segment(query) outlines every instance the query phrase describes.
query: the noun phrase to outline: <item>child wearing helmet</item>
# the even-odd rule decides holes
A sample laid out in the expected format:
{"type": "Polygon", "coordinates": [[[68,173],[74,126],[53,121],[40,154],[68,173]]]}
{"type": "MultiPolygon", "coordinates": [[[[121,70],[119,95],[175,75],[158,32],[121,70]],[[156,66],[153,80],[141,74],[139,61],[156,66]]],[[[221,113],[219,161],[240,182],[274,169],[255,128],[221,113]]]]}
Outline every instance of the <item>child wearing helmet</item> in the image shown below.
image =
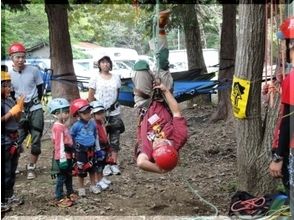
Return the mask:
{"type": "Polygon", "coordinates": [[[72,165],[73,141],[68,128],[67,123],[69,116],[69,108],[70,104],[66,99],[62,98],[53,98],[48,104],[48,111],[53,115],[56,120],[53,125],[51,130],[52,130],[53,155],[52,166],[52,176],[56,177],[55,195],[56,203],[57,207],[68,207],[72,206],[74,201],[77,199],[77,195],[74,193],[72,181],[72,165]],[[63,190],[64,185],[65,185],[67,192],[65,197],[63,190]]]}
{"type": "MultiPolygon", "coordinates": [[[[80,98],[72,101],[70,108],[70,112],[74,117],[78,117],[78,119],[71,127],[71,134],[74,142],[75,150],[75,155],[76,165],[74,168],[77,174],[79,187],[78,192],[79,196],[86,196],[86,192],[84,184],[84,179],[89,172],[90,180],[91,184],[89,188],[89,191],[95,194],[101,193],[101,189],[96,186],[95,177],[95,170],[93,166],[94,160],[94,154],[96,146],[100,143],[96,141],[97,135],[95,122],[92,118],[91,113],[92,108],[87,100],[81,99],[80,98]]],[[[99,148],[99,146],[96,147],[99,148]]]]}
{"type": "Polygon", "coordinates": [[[182,115],[178,104],[168,88],[164,84],[154,86],[154,89],[160,89],[165,99],[168,106],[168,108],[164,102],[158,100],[154,100],[151,104],[139,125],[137,131],[138,146],[136,149],[137,165],[140,169],[151,172],[160,173],[164,173],[173,169],[177,165],[178,159],[178,153],[181,147],[186,143],[188,135],[186,119],[182,115]]]}
{"type": "Polygon", "coordinates": [[[112,163],[108,163],[112,160],[111,153],[111,149],[109,144],[108,135],[106,130],[105,121],[106,120],[105,115],[105,109],[101,102],[97,101],[94,101],[89,104],[93,107],[92,108],[91,114],[92,114],[96,124],[97,133],[99,138],[99,144],[100,148],[96,149],[95,152],[95,157],[96,181],[96,185],[97,187],[102,189],[103,190],[107,189],[111,183],[112,182],[104,177],[103,176],[103,170],[106,164],[114,164],[112,163]]]}
{"type": "Polygon", "coordinates": [[[19,205],[23,203],[22,199],[17,197],[14,193],[15,177],[15,172],[17,168],[21,147],[21,146],[17,144],[18,132],[19,125],[18,118],[19,120],[19,115],[23,109],[23,97],[21,97],[17,100],[17,104],[10,96],[11,88],[11,81],[10,77],[4,64],[1,68],[1,133],[1,156],[2,154],[1,165],[2,169],[1,176],[1,184],[5,187],[1,194],[1,212],[5,212],[10,210],[12,205],[13,206],[19,205]]]}

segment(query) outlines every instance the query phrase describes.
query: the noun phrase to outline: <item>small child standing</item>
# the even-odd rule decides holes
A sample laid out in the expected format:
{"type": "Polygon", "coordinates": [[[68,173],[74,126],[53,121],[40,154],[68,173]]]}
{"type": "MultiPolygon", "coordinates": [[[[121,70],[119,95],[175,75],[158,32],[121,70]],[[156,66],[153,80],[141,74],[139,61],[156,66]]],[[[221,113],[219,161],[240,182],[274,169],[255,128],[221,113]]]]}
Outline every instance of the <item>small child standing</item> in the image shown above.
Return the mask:
{"type": "Polygon", "coordinates": [[[72,163],[73,141],[68,128],[66,124],[69,118],[69,103],[66,99],[62,98],[55,98],[50,101],[48,105],[48,109],[50,113],[57,119],[54,123],[52,127],[52,141],[54,146],[53,161],[52,167],[57,167],[57,176],[55,192],[55,197],[57,201],[57,206],[62,207],[71,207],[77,198],[77,195],[74,193],[72,181],[72,163]],[[63,190],[65,184],[67,192],[67,197],[64,197],[63,190]]]}
{"type": "Polygon", "coordinates": [[[6,66],[1,66],[1,132],[1,192],[1,214],[11,210],[12,207],[15,207],[24,203],[23,199],[18,197],[14,194],[15,176],[16,178],[15,172],[17,168],[20,154],[21,146],[17,145],[19,123],[18,120],[21,113],[23,109],[24,102],[24,98],[22,95],[16,102],[10,97],[11,89],[11,79],[9,74],[6,69],[6,66]]]}
{"type": "Polygon", "coordinates": [[[71,133],[75,146],[75,157],[78,171],[77,176],[78,174],[78,179],[79,187],[78,192],[79,196],[86,196],[86,192],[84,184],[84,179],[89,171],[90,180],[91,184],[89,190],[91,193],[97,194],[101,192],[100,188],[96,188],[95,177],[95,171],[93,166],[95,143],[96,145],[96,139],[97,135],[95,123],[91,116],[91,107],[88,101],[83,99],[75,99],[70,106],[70,112],[74,118],[78,116],[78,120],[72,125],[71,129],[71,133]]]}
{"type": "MultiPolygon", "coordinates": [[[[95,157],[96,165],[95,163],[96,171],[96,184],[97,188],[101,188],[103,190],[107,189],[111,183],[112,182],[104,177],[103,176],[103,170],[105,166],[107,163],[107,158],[110,158],[110,149],[107,132],[106,133],[105,120],[105,109],[103,105],[98,101],[94,101],[90,103],[92,107],[93,108],[91,112],[96,123],[97,135],[98,133],[99,139],[99,144],[100,148],[95,150],[95,157]]],[[[95,145],[98,146],[98,144],[95,145]]]]}

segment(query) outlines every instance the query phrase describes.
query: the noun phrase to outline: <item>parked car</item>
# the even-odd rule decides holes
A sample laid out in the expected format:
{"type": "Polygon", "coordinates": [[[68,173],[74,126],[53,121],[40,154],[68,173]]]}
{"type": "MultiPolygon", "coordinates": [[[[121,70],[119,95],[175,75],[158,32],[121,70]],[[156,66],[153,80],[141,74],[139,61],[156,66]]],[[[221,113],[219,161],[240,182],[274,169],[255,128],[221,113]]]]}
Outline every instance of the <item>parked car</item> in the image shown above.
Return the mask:
{"type": "Polygon", "coordinates": [[[74,68],[75,74],[77,78],[78,82],[78,87],[82,90],[87,89],[89,84],[90,78],[96,74],[97,74],[94,70],[94,69],[91,70],[84,66],[74,62],[74,68]]]}

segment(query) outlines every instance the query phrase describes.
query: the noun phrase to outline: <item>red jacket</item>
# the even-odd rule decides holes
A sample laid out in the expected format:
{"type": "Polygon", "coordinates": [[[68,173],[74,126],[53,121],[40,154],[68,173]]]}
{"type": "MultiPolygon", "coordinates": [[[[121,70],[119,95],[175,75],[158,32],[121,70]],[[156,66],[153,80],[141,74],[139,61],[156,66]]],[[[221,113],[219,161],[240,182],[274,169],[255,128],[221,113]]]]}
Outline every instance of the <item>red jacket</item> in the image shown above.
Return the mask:
{"type": "Polygon", "coordinates": [[[105,127],[100,121],[96,121],[96,125],[97,133],[99,138],[99,142],[102,148],[105,148],[109,146],[108,137],[108,135],[106,131],[105,127]]]}
{"type": "Polygon", "coordinates": [[[282,84],[282,93],[281,102],[284,104],[294,105],[294,68],[286,77],[283,81],[282,84]]]}
{"type": "Polygon", "coordinates": [[[148,133],[153,132],[154,130],[154,124],[151,125],[148,119],[156,114],[160,119],[155,123],[156,127],[160,127],[160,133],[167,139],[172,141],[174,146],[177,151],[186,143],[188,136],[187,122],[184,117],[173,117],[164,103],[160,102],[154,101],[150,106],[143,119],[140,126],[138,127],[137,134],[137,138],[139,146],[139,152],[145,153],[152,161],[152,151],[153,153],[152,141],[148,139],[148,133]]]}

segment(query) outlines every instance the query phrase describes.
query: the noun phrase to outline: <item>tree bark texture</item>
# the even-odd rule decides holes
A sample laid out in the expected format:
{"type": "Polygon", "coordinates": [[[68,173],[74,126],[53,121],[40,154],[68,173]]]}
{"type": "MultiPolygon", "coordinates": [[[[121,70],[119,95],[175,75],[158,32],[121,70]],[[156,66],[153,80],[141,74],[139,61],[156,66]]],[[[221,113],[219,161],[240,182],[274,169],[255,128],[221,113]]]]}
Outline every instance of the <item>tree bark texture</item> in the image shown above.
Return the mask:
{"type": "Polygon", "coordinates": [[[244,190],[255,194],[265,192],[269,182],[268,183],[267,173],[262,172],[261,169],[269,168],[268,167],[269,162],[266,153],[262,147],[262,138],[261,99],[261,85],[265,48],[265,5],[250,4],[250,1],[241,1],[240,6],[240,22],[236,56],[236,63],[235,67],[236,71],[235,75],[240,78],[246,79],[251,82],[247,107],[247,119],[236,119],[237,153],[238,179],[238,186],[240,190],[244,190]],[[267,167],[259,167],[262,165],[267,167]]]}
{"type": "Polygon", "coordinates": [[[68,76],[58,77],[58,79],[66,79],[64,80],[52,80],[52,97],[61,97],[65,98],[69,101],[80,97],[79,92],[77,85],[75,73],[74,72],[72,51],[70,38],[68,26],[68,13],[67,15],[68,4],[50,4],[46,2],[45,6],[45,10],[48,18],[49,30],[50,53],[51,63],[51,67],[53,70],[53,76],[55,77],[62,74],[69,74],[68,76]],[[73,82],[65,81],[67,80],[72,80],[73,82]]]}
{"type": "MultiPolygon", "coordinates": [[[[237,4],[223,4],[223,19],[221,33],[221,38],[220,59],[218,80],[226,84],[232,81],[233,76],[235,68],[234,67],[235,63],[236,47],[236,10],[237,4]]],[[[218,104],[216,112],[211,116],[211,121],[215,122],[219,120],[224,120],[231,116],[232,116],[230,95],[231,93],[231,86],[228,86],[228,88],[225,87],[223,90],[218,90],[218,104]]]]}
{"type": "MultiPolygon", "coordinates": [[[[262,155],[263,159],[257,161],[257,165],[260,169],[260,174],[259,172],[260,177],[261,175],[262,181],[256,182],[256,187],[259,189],[263,189],[262,193],[270,193],[270,192],[274,193],[276,190],[276,186],[278,181],[282,181],[279,179],[277,180],[270,176],[268,171],[269,165],[269,161],[271,161],[271,153],[275,127],[277,123],[278,116],[280,107],[280,94],[277,92],[275,92],[274,95],[272,106],[267,106],[266,108],[263,129],[263,134],[262,147],[261,152],[265,153],[262,155]]],[[[279,88],[279,83],[276,83],[275,87],[279,88]]]]}
{"type": "Polygon", "coordinates": [[[201,38],[200,30],[196,12],[195,5],[189,4],[183,4],[179,7],[181,7],[181,11],[185,13],[181,13],[181,17],[183,25],[184,32],[187,51],[188,66],[188,70],[198,68],[202,69],[202,73],[207,72],[206,66],[204,61],[202,49],[201,38]]]}

